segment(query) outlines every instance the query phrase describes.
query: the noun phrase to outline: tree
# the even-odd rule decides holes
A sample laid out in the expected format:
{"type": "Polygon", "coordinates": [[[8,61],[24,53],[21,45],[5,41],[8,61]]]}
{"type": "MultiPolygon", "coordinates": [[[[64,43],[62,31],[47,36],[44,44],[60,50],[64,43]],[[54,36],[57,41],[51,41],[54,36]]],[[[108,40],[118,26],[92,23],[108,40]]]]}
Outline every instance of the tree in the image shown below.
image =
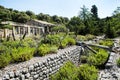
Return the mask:
{"type": "Polygon", "coordinates": [[[81,12],[80,10],[78,17],[79,15],[80,19],[84,21],[84,22],[89,19],[91,15],[89,11],[88,12],[88,8],[84,7],[86,6],[84,4],[82,8],[81,7],[81,12]]]}
{"type": "Polygon", "coordinates": [[[35,19],[36,17],[35,13],[31,11],[26,11],[26,14],[30,16],[31,19],[35,19]]]}
{"type": "Polygon", "coordinates": [[[120,7],[116,7],[118,8],[113,12],[113,15],[116,15],[120,13],[120,7]]]}
{"type": "Polygon", "coordinates": [[[81,19],[85,26],[84,30],[84,34],[90,33],[91,25],[91,20],[90,22],[91,15],[89,11],[88,12],[88,8],[84,7],[86,6],[84,4],[83,7],[82,7],[80,12],[78,16],[79,16],[80,20],[81,19]]]}
{"type": "Polygon", "coordinates": [[[70,30],[70,31],[74,31],[76,35],[80,33],[82,34],[83,33],[84,25],[80,19],[79,17],[75,17],[74,15],[73,19],[72,17],[67,26],[70,30]]]}
{"type": "Polygon", "coordinates": [[[0,15],[1,21],[6,21],[11,20],[11,12],[9,10],[2,8],[0,8],[0,15]]]}
{"type": "Polygon", "coordinates": [[[51,22],[51,16],[47,14],[46,14],[41,13],[37,15],[37,19],[49,22],[51,22]]]}
{"type": "Polygon", "coordinates": [[[57,23],[59,24],[63,23],[62,22],[61,18],[56,15],[54,15],[53,17],[52,15],[52,20],[57,23]]]}
{"type": "Polygon", "coordinates": [[[93,5],[91,9],[92,17],[95,17],[93,18],[98,19],[98,10],[96,6],[97,5],[93,5]]]}
{"type": "Polygon", "coordinates": [[[22,12],[18,13],[16,13],[16,21],[15,19],[16,22],[25,23],[29,20],[30,20],[30,18],[26,13],[22,12]]]}
{"type": "Polygon", "coordinates": [[[107,22],[106,27],[107,25],[106,32],[106,37],[110,38],[114,38],[115,36],[115,31],[114,27],[111,26],[110,21],[111,18],[109,17],[106,18],[106,24],[107,22]]]}

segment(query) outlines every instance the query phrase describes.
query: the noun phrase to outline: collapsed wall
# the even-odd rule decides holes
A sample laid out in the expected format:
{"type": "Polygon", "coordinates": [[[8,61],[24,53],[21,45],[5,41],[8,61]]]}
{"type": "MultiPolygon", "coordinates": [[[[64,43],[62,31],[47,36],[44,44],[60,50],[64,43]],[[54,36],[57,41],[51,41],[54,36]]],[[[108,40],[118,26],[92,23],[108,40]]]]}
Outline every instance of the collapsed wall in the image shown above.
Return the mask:
{"type": "Polygon", "coordinates": [[[80,58],[81,47],[79,46],[75,46],[74,48],[72,47],[68,49],[59,51],[58,52],[55,56],[48,57],[45,61],[41,62],[37,62],[34,64],[33,64],[26,68],[23,68],[22,70],[7,72],[7,73],[3,75],[3,80],[49,80],[49,76],[57,72],[60,68],[65,62],[70,61],[77,65],[79,64],[80,58]]]}

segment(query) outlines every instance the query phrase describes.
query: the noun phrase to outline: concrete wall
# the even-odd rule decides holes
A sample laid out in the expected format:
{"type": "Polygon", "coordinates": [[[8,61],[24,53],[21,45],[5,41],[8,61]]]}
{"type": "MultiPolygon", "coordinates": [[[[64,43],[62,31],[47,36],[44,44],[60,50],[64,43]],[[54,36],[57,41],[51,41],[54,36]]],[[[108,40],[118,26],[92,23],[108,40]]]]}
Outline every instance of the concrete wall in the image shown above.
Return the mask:
{"type": "Polygon", "coordinates": [[[6,73],[3,77],[3,80],[49,80],[49,76],[52,74],[56,73],[60,68],[62,65],[68,61],[72,61],[74,64],[78,65],[79,61],[80,51],[81,53],[81,47],[77,46],[79,47],[77,47],[74,49],[70,49],[63,52],[61,51],[59,54],[58,52],[56,56],[47,58],[44,62],[39,62],[29,66],[28,68],[24,68],[23,70],[18,71],[14,71],[6,73]]]}

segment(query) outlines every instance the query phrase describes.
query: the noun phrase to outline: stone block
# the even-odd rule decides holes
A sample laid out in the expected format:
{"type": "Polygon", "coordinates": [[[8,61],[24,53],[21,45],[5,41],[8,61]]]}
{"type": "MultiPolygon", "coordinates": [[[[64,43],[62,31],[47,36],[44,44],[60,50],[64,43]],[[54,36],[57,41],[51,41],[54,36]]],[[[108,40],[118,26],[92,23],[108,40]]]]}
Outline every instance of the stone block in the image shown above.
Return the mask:
{"type": "Polygon", "coordinates": [[[26,73],[28,74],[25,74],[25,78],[28,79],[29,79],[30,75],[30,73],[26,73]]]}
{"type": "Polygon", "coordinates": [[[20,80],[25,80],[25,76],[24,75],[20,75],[20,80]]]}
{"type": "Polygon", "coordinates": [[[3,80],[9,80],[10,78],[11,77],[7,74],[6,73],[3,77],[3,80]]]}
{"type": "Polygon", "coordinates": [[[14,72],[12,71],[8,73],[10,77],[10,78],[14,78],[15,76],[14,72]]]}
{"type": "Polygon", "coordinates": [[[34,66],[32,65],[30,65],[28,69],[30,72],[34,70],[34,66]]]}

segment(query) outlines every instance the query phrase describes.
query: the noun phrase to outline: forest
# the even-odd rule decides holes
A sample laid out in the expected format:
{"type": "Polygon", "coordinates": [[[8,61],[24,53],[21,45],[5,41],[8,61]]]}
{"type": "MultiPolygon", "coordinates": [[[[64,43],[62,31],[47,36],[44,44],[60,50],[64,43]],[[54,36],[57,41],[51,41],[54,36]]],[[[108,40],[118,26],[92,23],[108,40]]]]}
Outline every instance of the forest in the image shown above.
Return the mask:
{"type": "MultiPolygon", "coordinates": [[[[112,15],[113,16],[111,16],[104,18],[99,18],[98,14],[98,10],[99,10],[96,5],[92,5],[90,10],[84,5],[82,6],[78,12],[79,12],[78,16],[75,16],[69,19],[69,18],[56,15],[51,16],[48,14],[41,13],[37,14],[36,14],[33,12],[29,10],[27,11],[22,11],[14,10],[11,8],[5,8],[4,6],[0,6],[0,22],[3,21],[12,21],[16,22],[25,23],[29,20],[32,19],[36,19],[49,22],[53,23],[59,26],[59,27],[63,26],[67,28],[72,32],[75,32],[76,36],[78,34],[84,35],[88,34],[97,35],[101,35],[105,34],[107,38],[113,38],[119,36],[120,32],[119,26],[120,27],[119,23],[120,15],[120,7],[117,7],[114,11],[112,15]]],[[[1,28],[5,28],[1,26],[0,26],[1,28]]]]}

